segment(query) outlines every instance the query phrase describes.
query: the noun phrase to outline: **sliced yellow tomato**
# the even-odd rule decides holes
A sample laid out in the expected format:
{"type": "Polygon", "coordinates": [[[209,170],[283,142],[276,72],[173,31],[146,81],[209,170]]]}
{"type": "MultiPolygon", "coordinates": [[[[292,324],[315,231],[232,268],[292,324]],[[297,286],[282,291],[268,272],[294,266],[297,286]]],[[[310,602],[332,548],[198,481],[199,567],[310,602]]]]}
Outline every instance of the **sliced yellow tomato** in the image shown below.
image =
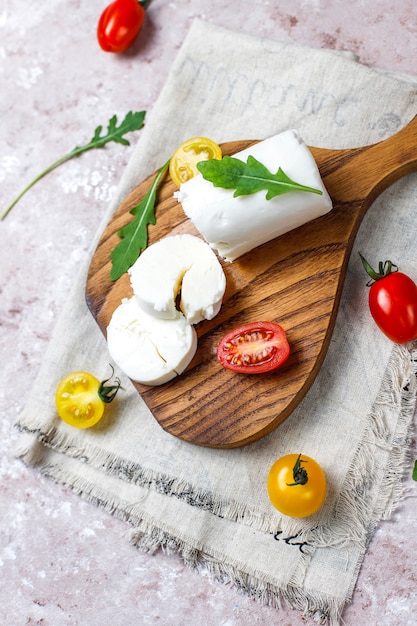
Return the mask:
{"type": "Polygon", "coordinates": [[[96,377],[89,373],[84,371],[77,371],[69,374],[62,378],[57,387],[55,396],[57,412],[61,419],[72,426],[79,428],[88,428],[95,425],[103,416],[105,404],[111,402],[114,398],[120,386],[120,381],[115,378],[115,385],[104,386],[109,379],[100,382],[96,377]]]}
{"type": "Polygon", "coordinates": [[[199,173],[197,167],[197,163],[204,160],[215,159],[222,159],[222,152],[220,146],[211,139],[203,137],[195,137],[187,140],[180,145],[175,151],[170,160],[169,173],[174,183],[179,187],[183,183],[189,180],[199,173]]]}

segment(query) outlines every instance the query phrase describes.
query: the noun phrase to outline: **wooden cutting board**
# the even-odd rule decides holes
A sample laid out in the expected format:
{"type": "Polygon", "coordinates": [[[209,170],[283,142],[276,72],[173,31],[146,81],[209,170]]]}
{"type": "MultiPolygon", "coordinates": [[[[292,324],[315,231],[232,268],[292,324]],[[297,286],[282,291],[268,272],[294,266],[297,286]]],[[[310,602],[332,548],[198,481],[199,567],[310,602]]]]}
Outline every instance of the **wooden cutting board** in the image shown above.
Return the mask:
{"type": "MultiPolygon", "coordinates": [[[[197,324],[198,342],[197,353],[184,374],[163,386],[151,387],[133,383],[162,428],[176,437],[198,445],[221,448],[239,447],[255,441],[271,432],[289,416],[305,395],[317,375],[328,348],[334,326],[347,265],[355,236],[366,210],[382,191],[401,177],[417,169],[417,116],[403,130],[384,142],[365,147],[345,150],[311,149],[334,205],[331,212],[255,249],[232,263],[221,262],[228,282],[221,311],[214,319],[197,324]],[[291,354],[285,365],[271,374],[245,376],[223,369],[216,359],[216,347],[221,337],[229,330],[243,323],[261,320],[277,321],[285,329],[291,348],[291,354]]],[[[111,266],[110,253],[120,240],[116,232],[132,219],[129,211],[143,198],[153,179],[154,174],[133,190],[121,204],[103,233],[91,262],[86,285],[87,304],[104,335],[112,314],[123,298],[133,295],[127,273],[114,283],[109,278],[111,266]]],[[[167,175],[159,189],[156,210],[156,226],[149,226],[149,245],[168,235],[186,233],[199,235],[172,194],[177,189],[167,175]]],[[[222,145],[223,154],[234,154],[256,142],[236,141],[222,145]]]]}

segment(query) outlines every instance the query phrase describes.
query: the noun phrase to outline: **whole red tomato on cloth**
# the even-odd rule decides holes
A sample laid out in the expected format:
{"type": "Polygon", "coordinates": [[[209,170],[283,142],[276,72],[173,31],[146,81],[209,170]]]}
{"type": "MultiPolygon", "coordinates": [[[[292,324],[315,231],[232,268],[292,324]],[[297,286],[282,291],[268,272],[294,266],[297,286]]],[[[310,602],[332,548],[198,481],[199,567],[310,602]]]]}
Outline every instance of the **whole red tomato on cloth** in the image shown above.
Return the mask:
{"type": "Polygon", "coordinates": [[[143,23],[145,16],[145,9],[149,2],[139,2],[136,0],[114,0],[103,12],[100,17],[97,30],[97,36],[100,47],[107,52],[120,53],[125,51],[132,46],[138,35],[143,23]]]}
{"type": "Polygon", "coordinates": [[[373,269],[362,255],[360,255],[364,267],[373,282],[368,283],[370,287],[369,296],[369,306],[372,317],[382,332],[392,341],[399,344],[404,344],[417,338],[417,286],[413,280],[405,274],[398,271],[398,267],[390,261],[380,262],[378,273],[373,269]]]}

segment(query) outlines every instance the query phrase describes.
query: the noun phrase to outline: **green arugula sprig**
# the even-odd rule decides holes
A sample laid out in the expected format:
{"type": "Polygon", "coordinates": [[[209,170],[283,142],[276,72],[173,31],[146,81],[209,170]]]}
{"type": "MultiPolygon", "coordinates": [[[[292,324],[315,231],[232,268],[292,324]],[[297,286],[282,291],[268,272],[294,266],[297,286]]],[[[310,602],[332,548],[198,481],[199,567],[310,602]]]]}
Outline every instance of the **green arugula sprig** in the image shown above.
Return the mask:
{"type": "Polygon", "coordinates": [[[412,475],[412,479],[415,481],[417,481],[417,460],[416,460],[413,467],[412,475]]]}
{"type": "Polygon", "coordinates": [[[115,115],[109,120],[107,128],[107,134],[101,135],[103,127],[101,125],[96,128],[93,136],[89,143],[82,146],[77,146],[67,154],[56,161],[40,173],[35,179],[31,181],[4,211],[0,216],[2,221],[27,191],[46,175],[63,163],[89,150],[102,147],[109,142],[114,142],[130,146],[130,142],[123,136],[127,133],[137,130],[143,127],[146,111],[134,112],[129,111],[126,115],[123,121],[117,127],[117,116],[115,115]]]}
{"type": "Polygon", "coordinates": [[[112,267],[110,273],[110,279],[114,281],[124,274],[135,262],[142,251],[147,247],[148,237],[148,224],[156,225],[155,208],[156,194],[159,183],[165,174],[169,166],[170,160],[168,160],[158,171],[152,182],[151,186],[139,204],[132,208],[129,212],[136,217],[117,232],[118,235],[122,240],[111,252],[112,267]]]}
{"type": "MultiPolygon", "coordinates": [[[[197,167],[205,179],[211,182],[214,186],[229,189],[235,189],[234,197],[252,194],[258,191],[267,190],[266,199],[269,200],[274,197],[292,191],[310,192],[322,195],[321,190],[305,186],[293,181],[279,168],[276,174],[272,174],[265,166],[252,156],[249,156],[246,163],[234,157],[225,156],[221,160],[211,159],[197,163],[197,167]]],[[[124,274],[134,263],[147,246],[148,238],[147,225],[156,223],[155,210],[157,188],[169,165],[170,159],[157,173],[148,191],[140,203],[129,211],[135,218],[116,233],[122,240],[111,252],[112,267],[110,273],[110,279],[114,281],[124,274]]]]}
{"type": "Polygon", "coordinates": [[[322,195],[322,191],[317,189],[305,186],[293,181],[279,168],[276,174],[271,173],[267,168],[254,157],[249,155],[246,163],[234,157],[224,156],[221,160],[213,159],[197,163],[197,167],[205,179],[211,182],[214,186],[229,189],[235,189],[234,197],[252,194],[262,190],[267,190],[266,199],[268,200],[291,191],[298,191],[309,192],[322,195]]]}

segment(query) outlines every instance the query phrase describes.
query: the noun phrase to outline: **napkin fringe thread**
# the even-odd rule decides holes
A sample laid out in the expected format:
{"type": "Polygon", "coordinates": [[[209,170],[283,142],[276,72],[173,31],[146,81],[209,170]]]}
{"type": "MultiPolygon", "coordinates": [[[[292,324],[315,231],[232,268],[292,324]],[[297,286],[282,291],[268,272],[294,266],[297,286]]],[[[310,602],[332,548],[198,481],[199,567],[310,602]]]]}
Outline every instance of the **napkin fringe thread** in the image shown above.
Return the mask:
{"type": "MultiPolygon", "coordinates": [[[[290,526],[285,530],[297,533],[297,541],[311,540],[315,547],[346,544],[355,541],[365,548],[379,519],[388,519],[402,496],[401,478],[405,461],[410,461],[410,444],[416,394],[417,351],[397,346],[393,352],[366,428],[364,440],[358,448],[337,505],[333,522],[328,526],[302,531],[290,526]],[[374,462],[375,445],[385,450],[387,462],[383,484],[377,494],[372,496],[373,481],[382,470],[374,462]],[[398,413],[398,422],[390,432],[386,418],[390,411],[398,413]],[[358,526],[365,529],[358,532],[358,526]]],[[[34,444],[31,429],[20,427],[30,435],[18,454],[26,463],[36,466],[44,475],[65,486],[108,512],[132,525],[131,543],[142,551],[153,552],[160,549],[168,554],[175,553],[181,556],[186,564],[195,569],[205,568],[212,579],[232,586],[237,591],[267,606],[279,609],[284,603],[324,625],[335,626],[339,624],[344,607],[352,599],[353,587],[347,597],[342,600],[307,593],[294,582],[282,588],[255,575],[244,572],[237,563],[225,563],[221,555],[214,556],[166,532],[144,516],[139,503],[135,506],[127,506],[116,496],[110,498],[95,485],[68,471],[65,466],[48,463],[43,450],[44,444],[72,456],[74,451],[65,448],[65,441],[55,441],[54,433],[36,433],[38,441],[34,444]]],[[[147,480],[159,491],[179,496],[180,484],[150,475],[136,466],[129,473],[119,460],[106,458],[106,471],[119,477],[150,487],[147,480]]],[[[212,493],[208,504],[203,494],[195,494],[188,484],[183,486],[189,495],[180,499],[194,498],[213,513],[237,520],[237,514],[242,515],[239,521],[248,524],[248,514],[254,526],[264,531],[265,520],[252,518],[252,512],[233,509],[232,503],[222,503],[214,499],[212,493]]],[[[307,570],[308,556],[299,566],[307,570]]],[[[357,570],[362,565],[358,559],[357,570]]]]}
{"type": "MultiPolygon", "coordinates": [[[[315,620],[319,624],[330,626],[340,625],[341,617],[346,601],[340,601],[321,594],[312,594],[304,592],[300,587],[290,583],[282,588],[253,574],[249,574],[241,569],[237,563],[227,563],[219,556],[214,556],[194,547],[162,530],[156,526],[142,520],[139,526],[134,529],[131,534],[131,543],[143,552],[152,553],[160,549],[168,555],[175,554],[179,555],[190,568],[199,571],[203,570],[208,573],[211,580],[230,586],[239,593],[263,605],[276,609],[282,609],[284,605],[300,611],[305,615],[315,620]]],[[[307,561],[303,567],[307,569],[307,561]]]]}
{"type": "MultiPolygon", "coordinates": [[[[373,532],[379,521],[389,519],[401,500],[404,492],[402,481],[411,463],[411,448],[413,421],[416,403],[417,387],[416,379],[417,371],[417,348],[396,345],[393,350],[378,393],[372,408],[364,434],[354,456],[332,518],[326,526],[319,526],[309,532],[300,531],[299,539],[312,541],[315,547],[336,546],[340,547],[352,541],[365,549],[373,532]],[[375,450],[376,446],[386,453],[378,466],[375,460],[375,450]],[[386,419],[392,411],[398,415],[397,421],[386,419]],[[374,485],[377,480],[379,487],[376,493],[374,485]],[[381,481],[382,467],[386,469],[381,481]],[[393,424],[391,431],[388,426],[389,422],[393,424]]],[[[288,532],[292,529],[284,529],[288,532]]]]}
{"type": "Polygon", "coordinates": [[[281,525],[277,530],[276,518],[266,513],[262,514],[245,504],[240,504],[232,500],[219,498],[211,491],[198,489],[188,481],[150,470],[99,448],[82,448],[71,446],[65,434],[60,433],[53,427],[47,432],[43,432],[27,421],[17,425],[20,431],[34,434],[40,444],[17,454],[29,463],[37,464],[37,454],[42,455],[42,445],[87,463],[119,479],[174,497],[191,505],[235,522],[243,523],[260,531],[274,534],[278,530],[288,537],[297,537],[297,541],[312,543],[314,547],[341,546],[355,542],[365,549],[371,532],[380,519],[388,519],[397,505],[402,495],[401,479],[410,458],[411,433],[416,397],[417,347],[413,351],[404,346],[394,346],[381,386],[368,419],[368,425],[354,456],[332,518],[326,525],[317,525],[311,517],[301,522],[282,516],[281,525]],[[380,488],[377,497],[372,496],[372,489],[380,468],[375,465],[374,456],[375,447],[386,449],[386,474],[383,481],[379,480],[380,488]],[[387,427],[387,415],[393,411],[399,414],[392,434],[387,427]]]}
{"type": "MultiPolygon", "coordinates": [[[[279,610],[285,605],[301,612],[323,626],[339,626],[343,609],[348,600],[340,600],[320,594],[309,594],[297,585],[295,580],[282,587],[267,581],[260,575],[246,573],[238,563],[226,563],[222,554],[212,555],[188,542],[178,538],[162,529],[141,511],[140,502],[136,505],[128,505],[115,494],[110,499],[108,492],[80,476],[72,473],[65,466],[45,461],[45,455],[41,453],[42,444],[38,442],[29,446],[29,436],[27,446],[23,445],[21,451],[22,461],[36,467],[44,476],[65,487],[69,488],[72,492],[117,518],[131,525],[130,542],[133,546],[145,553],[152,554],[159,550],[168,555],[179,555],[186,565],[197,572],[205,571],[211,580],[231,587],[237,592],[265,606],[279,610]]],[[[302,577],[307,571],[309,559],[307,555],[305,559],[301,559],[302,577]]]]}
{"type": "MultiPolygon", "coordinates": [[[[29,446],[29,436],[25,455],[23,445],[21,451],[22,461],[36,467],[44,476],[65,487],[69,488],[72,492],[119,519],[130,524],[130,543],[143,552],[151,554],[159,550],[168,555],[179,555],[186,565],[197,572],[206,571],[211,580],[230,586],[238,593],[270,608],[279,609],[286,605],[301,612],[323,626],[339,626],[343,609],[348,600],[340,600],[320,594],[309,594],[297,585],[295,580],[282,587],[267,581],[260,575],[246,573],[237,563],[226,563],[222,554],[212,555],[199,548],[165,531],[152,521],[148,520],[141,510],[140,505],[128,505],[115,494],[110,499],[108,492],[100,488],[95,484],[69,471],[65,466],[45,461],[45,455],[41,453],[42,444],[38,442],[29,446]]],[[[301,559],[302,576],[307,572],[309,558],[307,554],[305,559],[301,559]]]]}

